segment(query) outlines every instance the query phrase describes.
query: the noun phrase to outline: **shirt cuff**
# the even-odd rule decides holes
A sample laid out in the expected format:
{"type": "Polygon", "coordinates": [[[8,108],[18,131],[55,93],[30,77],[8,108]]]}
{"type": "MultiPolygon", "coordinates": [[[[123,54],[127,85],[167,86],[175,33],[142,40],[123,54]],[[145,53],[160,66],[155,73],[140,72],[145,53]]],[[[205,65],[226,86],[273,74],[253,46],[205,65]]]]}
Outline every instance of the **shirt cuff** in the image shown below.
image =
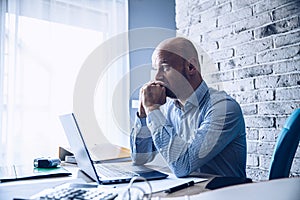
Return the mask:
{"type": "Polygon", "coordinates": [[[147,125],[151,133],[153,133],[159,128],[166,125],[166,121],[167,121],[165,116],[163,114],[159,109],[157,109],[152,111],[148,114],[147,119],[147,125]]]}

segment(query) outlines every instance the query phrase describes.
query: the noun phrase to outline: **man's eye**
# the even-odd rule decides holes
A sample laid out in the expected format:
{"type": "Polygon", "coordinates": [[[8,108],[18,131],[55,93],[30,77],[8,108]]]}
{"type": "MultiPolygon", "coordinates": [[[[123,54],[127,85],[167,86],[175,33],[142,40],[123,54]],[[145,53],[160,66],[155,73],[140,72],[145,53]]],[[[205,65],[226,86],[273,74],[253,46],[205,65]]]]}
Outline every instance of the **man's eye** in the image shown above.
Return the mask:
{"type": "Polygon", "coordinates": [[[163,64],[161,67],[162,71],[165,72],[169,71],[170,70],[170,66],[166,64],[163,64]]]}

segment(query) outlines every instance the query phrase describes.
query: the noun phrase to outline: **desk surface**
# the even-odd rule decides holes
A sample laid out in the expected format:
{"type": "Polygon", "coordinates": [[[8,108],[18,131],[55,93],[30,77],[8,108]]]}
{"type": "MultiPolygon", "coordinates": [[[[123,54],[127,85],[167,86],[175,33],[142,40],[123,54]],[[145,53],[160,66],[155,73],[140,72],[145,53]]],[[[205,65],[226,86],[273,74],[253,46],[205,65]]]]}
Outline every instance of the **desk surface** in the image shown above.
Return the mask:
{"type": "MultiPolygon", "coordinates": [[[[36,179],[16,181],[6,182],[0,183],[0,199],[11,200],[14,198],[23,198],[25,199],[45,189],[50,188],[66,183],[89,183],[94,182],[76,167],[78,166],[68,164],[63,166],[74,175],[67,177],[62,177],[48,178],[36,179]]],[[[175,197],[179,196],[199,194],[201,192],[208,191],[205,188],[207,181],[198,183],[191,187],[169,194],[162,192],[157,193],[152,196],[156,197],[175,197]]],[[[213,178],[212,176],[207,178],[209,180],[213,178]]]]}
{"type": "MultiPolygon", "coordinates": [[[[277,197],[281,196],[275,194],[279,192],[284,193],[284,191],[289,192],[292,196],[300,195],[300,190],[294,190],[299,193],[293,194],[293,188],[297,187],[300,188],[300,178],[294,178],[270,181],[266,181],[262,183],[245,184],[229,187],[222,188],[217,190],[211,191],[204,187],[216,176],[201,174],[201,178],[206,178],[209,180],[204,182],[198,183],[193,186],[170,194],[162,192],[157,193],[152,196],[154,197],[167,198],[171,198],[180,199],[180,198],[188,195],[191,197],[188,199],[199,199],[201,195],[201,199],[219,199],[221,196],[223,200],[227,199],[226,196],[232,200],[232,193],[234,193],[234,196],[239,195],[239,198],[243,197],[244,200],[246,196],[250,200],[257,199],[256,197],[254,198],[253,194],[258,195],[258,193],[265,194],[273,193],[277,197]],[[289,187],[292,183],[293,187],[289,187]]],[[[50,178],[16,181],[0,183],[0,199],[10,200],[14,198],[28,198],[33,195],[45,189],[57,186],[66,183],[85,183],[93,181],[83,173],[74,165],[63,166],[70,171],[73,175],[68,177],[64,177],[50,178]]],[[[277,198],[272,198],[274,200],[277,198]]]]}

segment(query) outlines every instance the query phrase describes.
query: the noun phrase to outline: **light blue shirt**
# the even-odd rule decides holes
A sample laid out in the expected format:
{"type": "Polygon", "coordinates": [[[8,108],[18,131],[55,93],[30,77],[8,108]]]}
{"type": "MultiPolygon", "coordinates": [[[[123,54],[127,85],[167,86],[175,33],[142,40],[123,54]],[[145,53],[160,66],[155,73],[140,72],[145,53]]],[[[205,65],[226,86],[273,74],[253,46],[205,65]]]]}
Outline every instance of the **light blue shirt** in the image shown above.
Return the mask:
{"type": "Polygon", "coordinates": [[[179,102],[175,100],[168,100],[166,104],[148,114],[147,118],[140,118],[136,117],[135,123],[130,136],[131,150],[131,156],[135,164],[144,164],[153,160],[157,153],[161,154],[171,170],[178,177],[186,176],[193,172],[207,173],[225,176],[246,177],[246,139],[244,118],[240,106],[236,101],[223,91],[219,91],[209,88],[203,80],[200,85],[192,95],[187,100],[184,106],[180,106],[179,102]]]}

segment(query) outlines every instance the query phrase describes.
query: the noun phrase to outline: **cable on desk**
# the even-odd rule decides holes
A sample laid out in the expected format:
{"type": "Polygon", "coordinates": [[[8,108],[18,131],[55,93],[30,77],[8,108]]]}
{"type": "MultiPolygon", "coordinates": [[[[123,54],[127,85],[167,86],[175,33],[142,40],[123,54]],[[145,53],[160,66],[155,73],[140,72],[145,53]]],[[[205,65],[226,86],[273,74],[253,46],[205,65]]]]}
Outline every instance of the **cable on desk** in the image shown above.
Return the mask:
{"type": "Polygon", "coordinates": [[[145,199],[150,200],[152,195],[152,189],[151,184],[143,177],[139,176],[137,177],[133,177],[130,181],[127,187],[127,189],[123,194],[123,200],[140,200],[145,199]],[[133,185],[135,181],[142,181],[140,180],[145,181],[145,182],[149,188],[150,191],[149,194],[146,193],[144,189],[138,186],[135,186],[133,185]]]}

